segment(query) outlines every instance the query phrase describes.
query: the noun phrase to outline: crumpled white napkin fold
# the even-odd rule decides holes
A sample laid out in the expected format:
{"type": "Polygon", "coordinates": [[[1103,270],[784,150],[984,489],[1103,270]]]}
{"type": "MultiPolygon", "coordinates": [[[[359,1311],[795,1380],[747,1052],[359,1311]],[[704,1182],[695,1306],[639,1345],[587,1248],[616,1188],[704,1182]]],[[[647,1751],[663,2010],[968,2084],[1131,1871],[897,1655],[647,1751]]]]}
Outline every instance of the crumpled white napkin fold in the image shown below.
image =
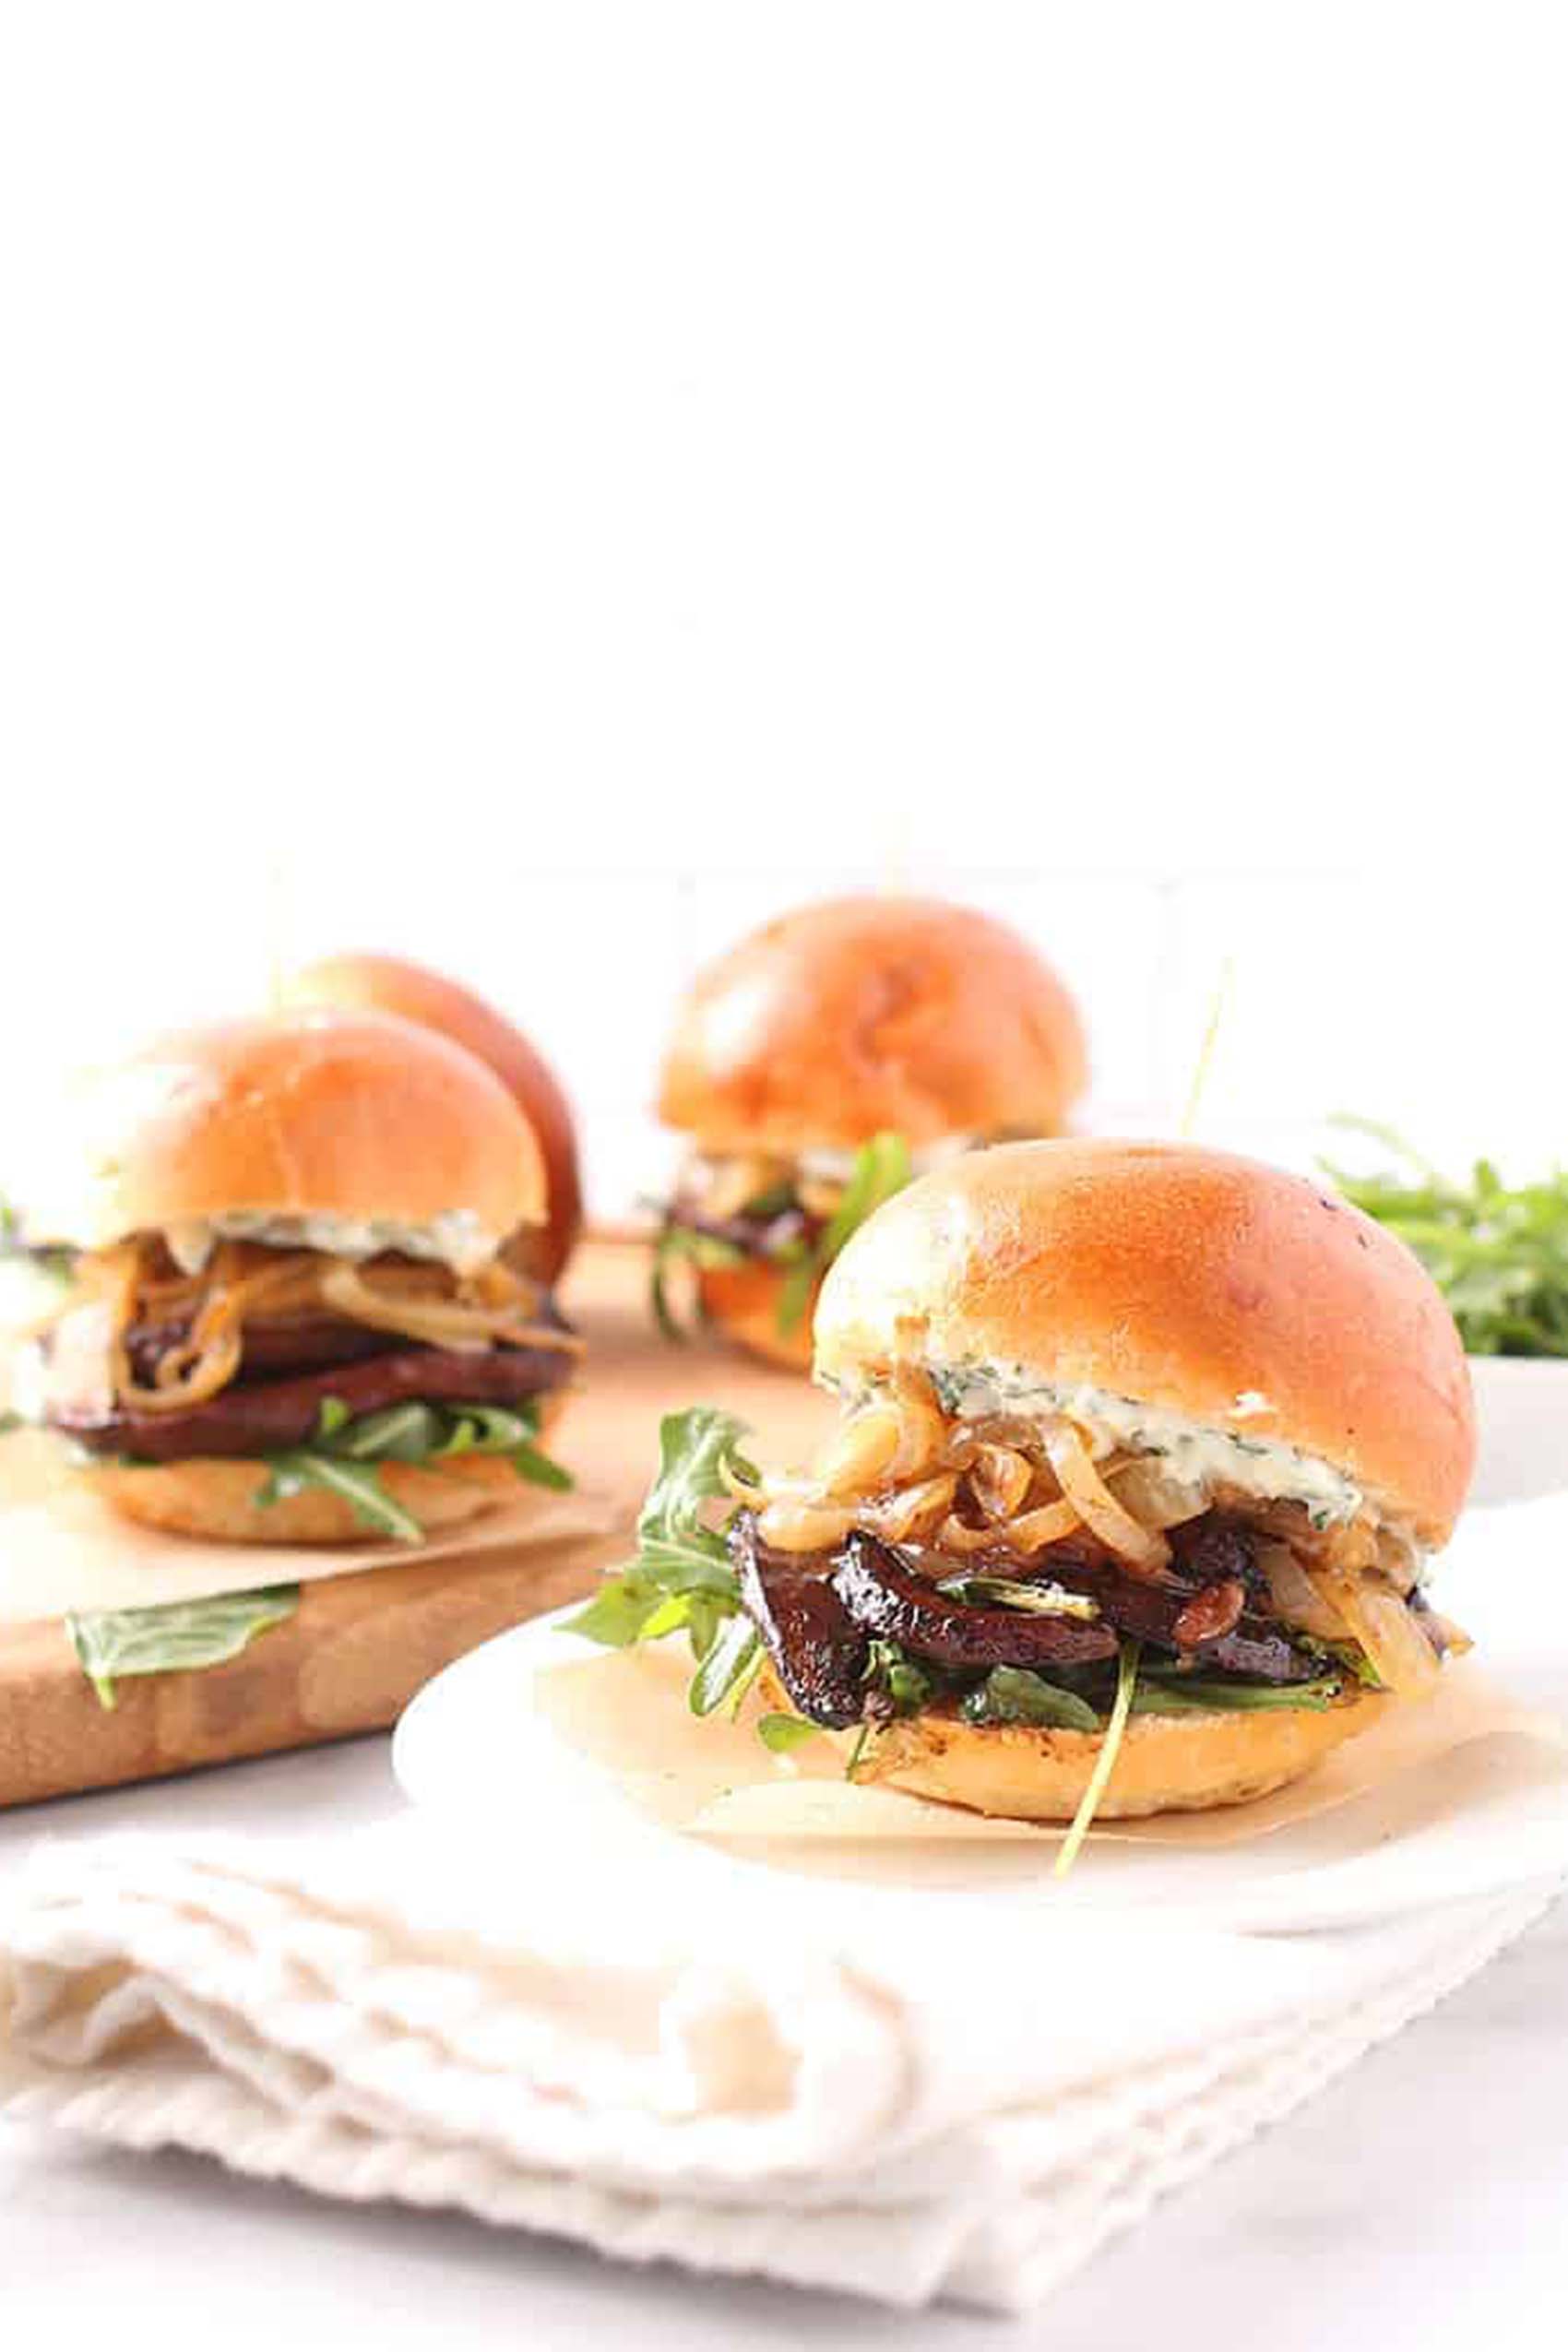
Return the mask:
{"type": "Polygon", "coordinates": [[[451,1824],[415,1815],[370,1832],[297,1844],[137,1838],[36,1852],[0,1922],[0,2108],[129,2146],[178,2145],[332,2195],[445,2206],[583,2240],[613,2256],[767,2275],[912,2305],[941,2296],[1013,2312],[1032,2307],[1151,2203],[1301,2100],[1467,1977],[1548,1906],[1544,1885],[1353,1931],[1279,1939],[1039,1907],[980,1936],[964,1905],[933,1893],[912,1936],[906,1911],[841,1938],[817,1889],[793,1938],[747,1918],[743,1901],[699,1922],[651,1918],[587,1869],[571,1884],[505,1886],[495,1853],[453,1847],[451,1824]]]}

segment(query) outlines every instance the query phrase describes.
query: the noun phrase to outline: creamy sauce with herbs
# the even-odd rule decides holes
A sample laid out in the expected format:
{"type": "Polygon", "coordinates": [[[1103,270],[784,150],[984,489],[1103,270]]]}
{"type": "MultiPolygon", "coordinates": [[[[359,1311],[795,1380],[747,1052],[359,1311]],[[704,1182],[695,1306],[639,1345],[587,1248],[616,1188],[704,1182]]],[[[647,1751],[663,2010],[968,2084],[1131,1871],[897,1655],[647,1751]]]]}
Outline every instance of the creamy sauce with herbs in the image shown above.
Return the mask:
{"type": "Polygon", "coordinates": [[[499,1238],[488,1232],[471,1210],[454,1210],[441,1214],[425,1225],[409,1225],[387,1219],[351,1219],[330,1215],[278,1215],[243,1210],[169,1228],[163,1236],[171,1255],[185,1275],[199,1274],[220,1240],[247,1241],[284,1249],[309,1249],[359,1262],[386,1252],[443,1263],[459,1274],[471,1271],[495,1255],[499,1238]]]}
{"type": "MultiPolygon", "coordinates": [[[[1268,1501],[1301,1502],[1316,1526],[1325,1527],[1352,1520],[1368,1503],[1363,1489],[1332,1465],[1277,1440],[1242,1436],[1087,1384],[1063,1384],[1045,1381],[1024,1366],[985,1362],[931,1368],[944,1409],[963,1420],[1011,1415],[1035,1420],[1066,1418],[1084,1430],[1097,1460],[1119,1450],[1157,1457],[1170,1478],[1201,1494],[1219,1486],[1268,1501]]],[[[1239,1412],[1266,1410],[1265,1400],[1250,1394],[1236,1400],[1239,1412]]]]}

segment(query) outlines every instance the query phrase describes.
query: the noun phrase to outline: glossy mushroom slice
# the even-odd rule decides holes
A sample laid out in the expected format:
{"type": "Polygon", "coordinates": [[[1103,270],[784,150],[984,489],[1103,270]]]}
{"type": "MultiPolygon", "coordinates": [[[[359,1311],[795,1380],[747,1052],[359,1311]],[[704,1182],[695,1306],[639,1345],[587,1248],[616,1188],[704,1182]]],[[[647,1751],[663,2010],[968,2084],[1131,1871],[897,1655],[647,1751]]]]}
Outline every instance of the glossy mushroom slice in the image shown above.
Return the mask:
{"type": "Polygon", "coordinates": [[[844,1728],[861,1720],[870,1653],[869,1637],[851,1619],[830,1577],[831,1554],[787,1553],[766,1545],[760,1538],[754,1515],[743,1511],[731,1525],[728,1540],[743,1605],[791,1702],[803,1716],[827,1728],[844,1728]]]}

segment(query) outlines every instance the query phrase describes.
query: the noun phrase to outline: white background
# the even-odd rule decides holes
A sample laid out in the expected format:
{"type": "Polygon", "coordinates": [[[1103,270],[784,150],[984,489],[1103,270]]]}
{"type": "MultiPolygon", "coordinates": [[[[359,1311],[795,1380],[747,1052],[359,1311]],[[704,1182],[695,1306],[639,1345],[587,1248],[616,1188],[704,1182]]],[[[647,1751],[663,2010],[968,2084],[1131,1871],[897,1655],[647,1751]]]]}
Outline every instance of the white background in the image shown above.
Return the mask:
{"type": "Polygon", "coordinates": [[[556,1056],[583,1110],[597,1206],[620,1210],[662,1165],[647,1107],[669,1008],[693,962],[780,904],[850,882],[947,888],[1019,921],[1083,992],[1093,1036],[1099,1124],[1177,1119],[1222,969],[1234,967],[1201,1129],[1301,1158],[1338,1108],[1382,1115],[1448,1155],[1483,1147],[1526,1167],[1560,1150],[1568,406],[1562,20],[1555,7],[758,6],[82,6],[50,0],[0,17],[0,848],[7,876],[0,972],[12,1114],[60,1064],[113,1052],[146,1028],[262,999],[277,958],[356,944],[420,953],[489,988],[556,1056]]]}

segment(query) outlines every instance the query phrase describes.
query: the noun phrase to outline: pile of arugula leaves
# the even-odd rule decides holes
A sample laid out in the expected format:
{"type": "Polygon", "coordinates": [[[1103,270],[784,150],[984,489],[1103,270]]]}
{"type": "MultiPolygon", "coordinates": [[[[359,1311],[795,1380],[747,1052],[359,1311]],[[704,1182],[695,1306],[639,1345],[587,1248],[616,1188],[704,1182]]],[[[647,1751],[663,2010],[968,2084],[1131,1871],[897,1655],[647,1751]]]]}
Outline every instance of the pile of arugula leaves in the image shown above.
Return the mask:
{"type": "MultiPolygon", "coordinates": [[[[671,1265],[683,1261],[701,1271],[754,1263],[758,1255],[785,1273],[777,1308],[777,1328],[788,1337],[801,1325],[822,1277],[854,1232],[882,1203],[909,1183],[913,1171],[909,1147],[900,1135],[884,1131],[861,1146],[832,1217],[814,1234],[794,1234],[773,1249],[754,1253],[738,1243],[682,1223],[677,1206],[667,1213],[655,1241],[649,1296],[655,1318],[667,1339],[683,1340],[686,1336],[671,1306],[667,1284],[671,1265]]],[[[785,1179],[743,1203],[738,1216],[761,1226],[783,1218],[801,1206],[793,1180],[785,1179]]]]}
{"type": "Polygon", "coordinates": [[[721,1528],[709,1524],[709,1506],[721,1499],[734,1508],[730,1479],[754,1484],[759,1474],[740,1450],[745,1432],[738,1420],[716,1408],[697,1407],[661,1419],[659,1470],[638,1515],[636,1558],[606,1579],[587,1607],[566,1627],[604,1646],[622,1648],[683,1631],[695,1663],[687,1698],[695,1715],[707,1716],[728,1698],[737,1706],[762,1662],[760,1640],[743,1610],[721,1528]]]}
{"type": "Polygon", "coordinates": [[[1343,1118],[1334,1123],[1371,1136],[1395,1156],[1394,1170],[1359,1178],[1324,1160],[1324,1170],[1350,1201],[1404,1240],[1443,1291],[1468,1353],[1479,1356],[1568,1357],[1568,1171],[1558,1170],[1533,1184],[1510,1188],[1489,1159],[1477,1160],[1467,1183],[1450,1181],[1392,1131],[1368,1121],[1343,1118]]]}

